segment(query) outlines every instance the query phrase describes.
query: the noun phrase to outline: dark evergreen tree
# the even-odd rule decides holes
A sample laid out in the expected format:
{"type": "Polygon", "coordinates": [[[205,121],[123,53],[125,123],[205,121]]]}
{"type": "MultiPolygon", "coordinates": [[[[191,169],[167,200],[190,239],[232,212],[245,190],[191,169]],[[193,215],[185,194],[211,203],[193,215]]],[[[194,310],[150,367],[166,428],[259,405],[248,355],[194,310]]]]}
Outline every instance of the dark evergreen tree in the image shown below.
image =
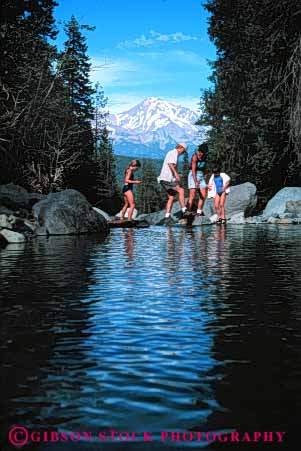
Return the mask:
{"type": "Polygon", "coordinates": [[[18,2],[11,0],[4,0],[0,6],[0,22],[1,44],[0,73],[0,182],[17,181],[25,184],[31,174],[31,166],[37,152],[41,153],[46,144],[45,127],[49,121],[47,114],[51,108],[50,100],[57,80],[52,68],[56,52],[54,47],[48,40],[56,38],[56,30],[54,25],[53,10],[57,3],[52,0],[18,2]]]}
{"type": "Polygon", "coordinates": [[[185,191],[185,196],[186,198],[189,194],[188,185],[188,173],[189,175],[190,166],[189,157],[187,152],[184,153],[184,154],[182,166],[182,183],[181,183],[185,191]]]}
{"type": "Polygon", "coordinates": [[[223,164],[225,170],[231,174],[234,184],[249,180],[257,185],[260,196],[264,201],[277,190],[286,184],[293,183],[297,169],[296,153],[289,140],[289,99],[281,83],[289,61],[300,35],[298,24],[301,18],[301,10],[297,8],[298,0],[285,0],[281,3],[270,0],[255,0],[248,2],[241,0],[210,0],[205,6],[211,14],[209,22],[209,34],[217,48],[218,60],[211,65],[213,70],[211,78],[213,87],[205,92],[203,99],[204,112],[199,123],[211,126],[209,134],[210,159],[219,159],[223,164]]]}
{"type": "Polygon", "coordinates": [[[64,45],[64,50],[59,58],[60,72],[67,90],[70,103],[71,112],[70,117],[70,126],[74,127],[76,131],[73,141],[73,152],[79,155],[77,167],[72,167],[66,175],[66,184],[71,187],[80,190],[91,202],[95,200],[95,192],[97,181],[98,168],[95,162],[95,142],[92,129],[92,120],[94,116],[93,96],[95,92],[90,80],[91,63],[87,53],[88,49],[85,36],[82,34],[83,30],[91,31],[95,28],[87,25],[81,25],[73,15],[64,28],[67,38],[64,45]]]}

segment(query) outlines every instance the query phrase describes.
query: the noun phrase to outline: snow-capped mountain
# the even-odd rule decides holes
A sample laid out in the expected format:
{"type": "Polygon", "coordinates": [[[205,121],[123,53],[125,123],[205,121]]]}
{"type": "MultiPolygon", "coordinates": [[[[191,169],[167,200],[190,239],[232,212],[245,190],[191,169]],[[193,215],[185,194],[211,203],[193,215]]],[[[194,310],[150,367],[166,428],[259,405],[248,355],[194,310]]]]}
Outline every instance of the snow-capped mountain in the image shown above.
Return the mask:
{"type": "Polygon", "coordinates": [[[194,147],[204,140],[205,132],[205,127],[198,127],[194,125],[199,116],[197,113],[187,108],[153,97],[149,97],[137,105],[126,112],[110,116],[110,126],[111,136],[113,140],[115,153],[121,155],[129,155],[135,157],[143,157],[160,158],[177,143],[182,142],[190,144],[190,148],[194,147]]]}

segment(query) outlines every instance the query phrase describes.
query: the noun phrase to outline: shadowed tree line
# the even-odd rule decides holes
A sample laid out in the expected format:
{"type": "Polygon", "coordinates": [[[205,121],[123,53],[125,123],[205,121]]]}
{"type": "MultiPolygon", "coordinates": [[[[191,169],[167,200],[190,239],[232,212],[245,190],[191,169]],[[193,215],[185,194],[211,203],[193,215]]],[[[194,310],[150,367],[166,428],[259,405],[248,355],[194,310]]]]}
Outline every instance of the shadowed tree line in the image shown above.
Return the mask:
{"type": "Polygon", "coordinates": [[[107,198],[119,198],[115,175],[112,146],[107,130],[106,99],[100,86],[92,87],[90,79],[91,64],[87,55],[87,43],[83,32],[93,30],[93,27],[80,24],[73,15],[65,27],[66,40],[62,52],[53,44],[57,34],[53,12],[57,3],[53,0],[2,0],[0,9],[1,56],[0,61],[0,183],[14,182],[32,190],[44,193],[73,187],[84,193],[91,202],[101,202],[107,198]],[[92,127],[93,120],[97,127],[92,127]]]}
{"type": "Polygon", "coordinates": [[[230,173],[234,184],[249,181],[254,182],[258,189],[261,201],[264,202],[278,190],[284,186],[300,184],[301,112],[301,36],[300,29],[301,13],[300,2],[296,0],[284,0],[280,2],[272,0],[210,0],[204,5],[210,14],[208,32],[217,49],[217,59],[212,63],[211,88],[205,91],[202,99],[203,111],[199,123],[211,126],[208,139],[211,160],[222,160],[225,171],[230,173]]]}

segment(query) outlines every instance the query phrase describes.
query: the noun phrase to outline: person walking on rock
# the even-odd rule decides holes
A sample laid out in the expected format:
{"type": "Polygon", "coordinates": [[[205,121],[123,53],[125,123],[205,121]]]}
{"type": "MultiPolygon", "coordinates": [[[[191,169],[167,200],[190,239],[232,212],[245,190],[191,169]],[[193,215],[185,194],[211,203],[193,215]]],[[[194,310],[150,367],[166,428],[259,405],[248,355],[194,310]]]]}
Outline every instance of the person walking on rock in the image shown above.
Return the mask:
{"type": "Polygon", "coordinates": [[[204,216],[203,209],[204,203],[207,196],[207,185],[205,180],[206,174],[206,156],[207,144],[201,144],[193,155],[191,159],[190,171],[188,177],[189,200],[187,205],[189,212],[191,212],[196,194],[197,190],[199,193],[199,199],[197,209],[197,216],[204,216]]]}
{"type": "Polygon", "coordinates": [[[128,208],[129,208],[128,213],[128,220],[131,221],[132,217],[135,207],[135,200],[133,190],[133,184],[140,184],[143,182],[138,180],[134,180],[134,172],[138,170],[141,166],[140,161],[135,159],[131,161],[125,171],[125,176],[123,190],[122,190],[124,198],[124,206],[121,211],[120,220],[123,221],[128,208]]]}
{"type": "Polygon", "coordinates": [[[179,201],[182,211],[181,217],[185,216],[187,209],[185,205],[185,197],[184,188],[180,186],[180,176],[177,170],[177,165],[178,159],[180,155],[187,151],[188,145],[183,143],[179,143],[174,149],[170,151],[166,154],[158,181],[161,185],[166,191],[168,196],[168,201],[167,201],[165,218],[163,222],[166,224],[172,223],[171,217],[171,211],[174,200],[177,193],[179,197],[179,201]]]}

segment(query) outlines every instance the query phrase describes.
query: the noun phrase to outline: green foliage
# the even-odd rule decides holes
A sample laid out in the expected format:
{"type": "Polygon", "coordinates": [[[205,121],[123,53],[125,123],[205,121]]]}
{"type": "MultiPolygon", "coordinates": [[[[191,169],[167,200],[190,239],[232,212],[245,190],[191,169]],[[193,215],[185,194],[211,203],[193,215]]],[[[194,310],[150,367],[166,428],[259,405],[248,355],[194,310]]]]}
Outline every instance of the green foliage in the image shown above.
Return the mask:
{"type": "Polygon", "coordinates": [[[0,30],[2,41],[2,57],[0,61],[0,183],[14,182],[32,190],[46,193],[67,188],[77,188],[92,202],[100,202],[102,198],[121,202],[120,194],[116,185],[113,151],[106,127],[106,114],[103,110],[108,102],[99,86],[94,90],[90,82],[90,72],[91,66],[87,53],[86,37],[81,33],[94,28],[79,23],[73,15],[65,27],[67,37],[63,52],[59,54],[56,47],[49,42],[57,36],[53,14],[53,9],[57,4],[52,0],[28,0],[24,2],[16,2],[12,0],[4,0],[0,6],[0,30]],[[92,127],[92,120],[96,125],[94,134],[92,127]]]}
{"type": "Polygon", "coordinates": [[[181,184],[183,187],[185,191],[185,197],[188,197],[189,193],[188,186],[188,176],[190,168],[190,164],[188,154],[189,153],[185,152],[183,157],[182,170],[182,179],[181,177],[182,182],[181,184]]]}
{"type": "Polygon", "coordinates": [[[158,173],[155,166],[154,162],[150,159],[143,160],[141,168],[142,174],[139,179],[144,183],[138,185],[137,194],[137,207],[140,213],[150,213],[156,211],[160,209],[162,205],[162,194],[160,186],[157,181],[158,173]]]}
{"type": "Polygon", "coordinates": [[[220,160],[224,168],[231,176],[234,183],[250,181],[256,184],[261,197],[266,199],[284,185],[296,182],[296,153],[290,143],[289,136],[289,99],[285,92],[283,81],[287,65],[294,50],[300,34],[298,24],[301,18],[301,11],[297,7],[297,0],[286,0],[279,2],[269,0],[246,2],[242,0],[231,1],[223,0],[211,0],[204,5],[211,14],[209,21],[209,34],[217,49],[217,60],[213,63],[211,79],[213,87],[205,91],[202,101],[204,111],[198,123],[211,126],[209,134],[209,161],[220,160]]]}

